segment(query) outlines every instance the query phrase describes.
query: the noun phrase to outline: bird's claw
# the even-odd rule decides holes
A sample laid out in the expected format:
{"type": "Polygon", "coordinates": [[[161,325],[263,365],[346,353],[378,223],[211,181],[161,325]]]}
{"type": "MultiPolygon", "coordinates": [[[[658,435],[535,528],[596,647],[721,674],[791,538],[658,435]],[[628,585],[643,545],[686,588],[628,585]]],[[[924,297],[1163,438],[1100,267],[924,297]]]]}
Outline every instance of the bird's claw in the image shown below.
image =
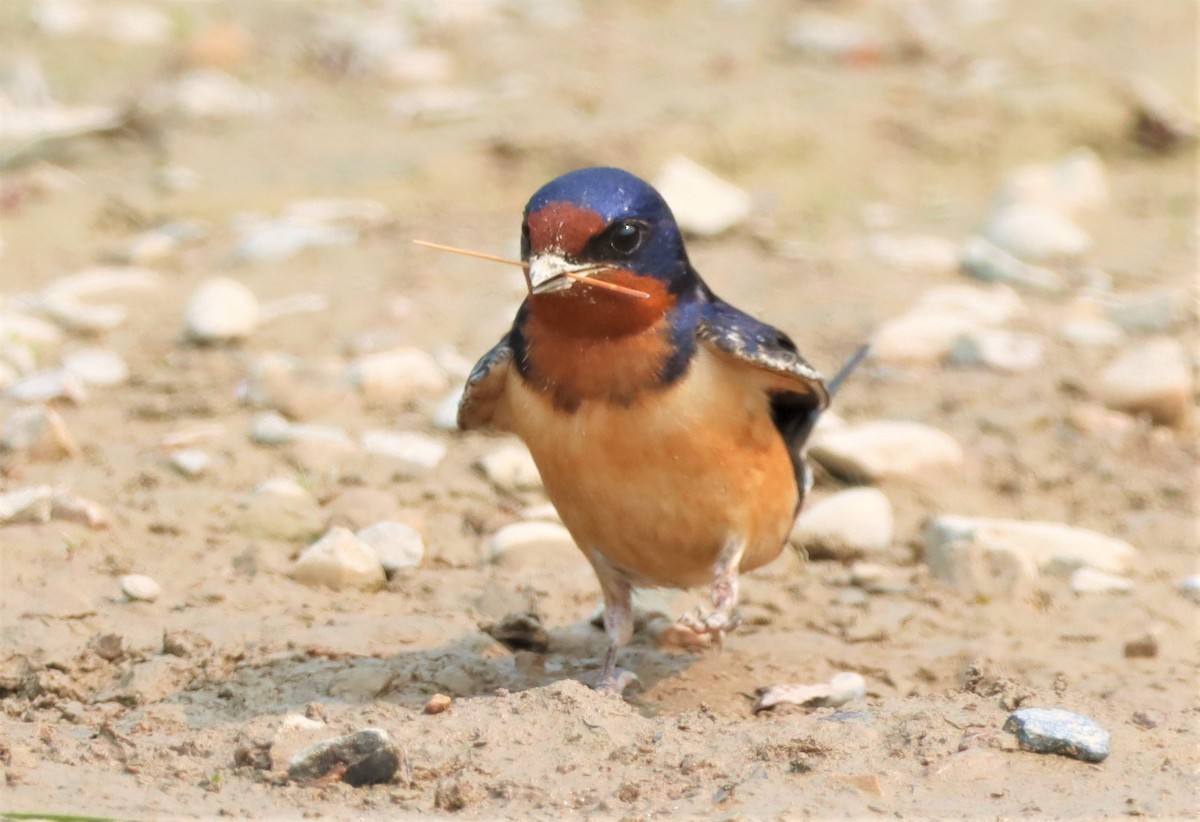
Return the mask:
{"type": "Polygon", "coordinates": [[[630,671],[617,668],[603,676],[597,684],[595,690],[599,693],[620,696],[629,685],[638,680],[637,675],[630,671]]]}
{"type": "Polygon", "coordinates": [[[714,644],[720,647],[726,634],[730,633],[740,625],[742,617],[739,611],[723,612],[719,610],[708,615],[699,607],[694,612],[682,615],[675,625],[678,629],[688,632],[696,639],[689,643],[679,643],[686,645],[701,645],[714,644]]]}

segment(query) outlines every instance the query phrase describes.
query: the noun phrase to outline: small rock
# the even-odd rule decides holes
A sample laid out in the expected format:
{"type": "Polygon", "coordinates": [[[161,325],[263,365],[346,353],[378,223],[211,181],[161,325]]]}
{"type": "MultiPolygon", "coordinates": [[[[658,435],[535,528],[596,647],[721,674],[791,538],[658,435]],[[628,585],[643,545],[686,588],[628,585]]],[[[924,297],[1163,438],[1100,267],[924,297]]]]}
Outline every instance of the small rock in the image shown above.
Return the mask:
{"type": "Polygon", "coordinates": [[[138,574],[131,574],[120,577],[120,586],[122,591],[130,600],[137,601],[153,602],[161,595],[161,586],[151,577],[138,574]]]}
{"type": "Polygon", "coordinates": [[[1112,439],[1121,437],[1129,433],[1136,425],[1135,420],[1126,414],[1093,404],[1080,404],[1070,410],[1068,418],[1069,423],[1083,433],[1112,439]]]}
{"type": "Polygon", "coordinates": [[[668,204],[679,226],[684,232],[701,236],[715,236],[742,222],[750,215],[752,203],[750,195],[684,156],[674,156],[664,163],[655,179],[654,185],[668,204]]]}
{"type": "Polygon", "coordinates": [[[447,447],[443,442],[427,435],[414,432],[397,432],[376,430],[365,432],[362,436],[362,448],[369,453],[395,460],[403,468],[412,473],[422,473],[438,466],[447,452],[447,447]]]}
{"type": "Polygon", "coordinates": [[[811,559],[834,559],[843,561],[867,554],[877,554],[890,548],[893,536],[894,521],[891,503],[881,491],[871,488],[857,488],[839,492],[820,500],[804,509],[791,531],[790,542],[805,549],[811,559]]]}
{"type": "Polygon", "coordinates": [[[811,685],[776,685],[761,689],[753,709],[755,713],[772,708],[780,704],[791,704],[808,707],[839,707],[854,699],[862,698],[866,693],[866,683],[861,675],[851,672],[842,672],[837,674],[827,683],[811,685]]]}
{"type": "Polygon", "coordinates": [[[1087,567],[1082,567],[1075,570],[1071,575],[1069,582],[1070,589],[1077,594],[1102,593],[1130,593],[1134,588],[1134,583],[1126,578],[1087,567]]]}
{"type": "Polygon", "coordinates": [[[1069,216],[1099,211],[1110,204],[1111,196],[1106,173],[1099,157],[1089,148],[1079,148],[1065,155],[1056,165],[1043,164],[1023,166],[1009,175],[996,198],[996,205],[1001,207],[1017,203],[1037,203],[1057,210],[1069,216]]]}
{"type": "Polygon", "coordinates": [[[961,246],[959,259],[961,270],[968,275],[982,281],[1003,283],[1027,290],[1050,295],[1059,294],[1066,290],[1066,284],[1062,276],[1052,270],[1028,264],[1004,249],[982,237],[973,236],[967,238],[961,246]]]}
{"type": "Polygon", "coordinates": [[[833,474],[850,479],[872,481],[891,476],[904,477],[939,468],[954,468],[963,462],[963,450],[952,437],[936,429],[918,423],[898,421],[875,421],[830,431],[816,439],[810,449],[810,455],[833,474]]]}
{"type": "Polygon", "coordinates": [[[582,557],[567,529],[558,523],[548,522],[524,522],[508,525],[501,529],[489,540],[487,552],[490,561],[502,567],[517,569],[530,566],[555,568],[576,564],[582,557]]]}
{"type": "Polygon", "coordinates": [[[292,442],[296,439],[292,424],[282,415],[274,411],[269,411],[256,415],[252,422],[250,436],[253,442],[265,445],[280,445],[292,442]]]}
{"type": "Polygon", "coordinates": [[[63,370],[77,377],[85,385],[106,387],[124,384],[129,379],[129,368],[123,358],[115,352],[99,348],[87,348],[75,352],[63,358],[63,370]]]}
{"type": "Polygon", "coordinates": [[[32,403],[42,403],[54,400],[63,400],[78,404],[86,400],[87,393],[83,383],[77,376],[63,370],[50,370],[37,372],[21,379],[9,386],[5,392],[6,396],[19,402],[32,403]]]}
{"type": "Polygon", "coordinates": [[[317,780],[337,770],[342,781],[355,787],[385,783],[391,780],[399,766],[401,755],[388,733],[381,729],[369,728],[358,732],[314,745],[297,753],[289,763],[287,779],[297,782],[317,780]]]}
{"type": "Polygon", "coordinates": [[[292,498],[317,503],[310,492],[293,479],[286,477],[274,477],[259,483],[254,489],[254,494],[271,495],[287,498],[292,498]]]}
{"type": "Polygon", "coordinates": [[[269,754],[269,768],[274,772],[286,771],[291,761],[299,752],[319,743],[323,737],[327,739],[333,734],[327,723],[312,719],[296,712],[284,716],[270,743],[269,754]]]}
{"type": "Polygon", "coordinates": [[[485,476],[500,490],[511,492],[537,489],[543,487],[540,474],[528,449],[520,444],[508,444],[482,457],[478,463],[485,476]]]}
{"type": "Polygon", "coordinates": [[[445,694],[439,693],[432,696],[427,702],[424,708],[424,713],[430,715],[434,715],[442,713],[449,709],[453,701],[451,697],[445,694]]]}
{"type": "Polygon", "coordinates": [[[1090,718],[1061,709],[1024,708],[1013,712],[1004,724],[1004,730],[1015,734],[1022,748],[1039,753],[1053,753],[1089,762],[1101,762],[1109,756],[1110,734],[1090,718]]]}
{"type": "Polygon", "coordinates": [[[111,524],[111,516],[105,508],[96,502],[83,498],[63,490],[58,490],[53,493],[51,515],[54,519],[79,523],[94,529],[105,529],[111,524]]]}
{"type": "Polygon", "coordinates": [[[885,234],[872,237],[867,244],[868,251],[876,258],[901,273],[924,275],[936,275],[953,273],[958,267],[958,249],[955,243],[943,238],[931,236],[896,236],[885,234]]]}
{"type": "Polygon", "coordinates": [[[200,476],[206,471],[212,460],[211,456],[205,452],[197,449],[183,449],[173,453],[170,458],[170,466],[184,476],[190,478],[195,478],[200,476]]]}
{"type": "Polygon", "coordinates": [[[442,431],[458,431],[458,409],[465,391],[465,386],[460,386],[445,397],[437,404],[433,414],[433,426],[442,431]]]}
{"type": "Polygon", "coordinates": [[[97,305],[83,302],[48,291],[39,304],[40,310],[65,330],[90,335],[99,334],[113,329],[124,323],[128,316],[128,311],[122,306],[109,304],[97,305]]]}
{"type": "Polygon", "coordinates": [[[934,363],[942,360],[951,352],[956,341],[965,335],[978,332],[979,324],[969,317],[947,313],[912,310],[907,313],[884,322],[872,335],[870,353],[871,358],[880,362],[910,364],[934,363]]]}
{"type": "Polygon", "coordinates": [[[286,217],[279,219],[256,219],[243,221],[239,227],[240,241],[233,253],[234,262],[247,263],[279,262],[294,256],[307,248],[352,245],[359,239],[358,231],[350,227],[295,220],[286,217]]]}
{"type": "Polygon", "coordinates": [[[361,358],[350,367],[348,374],[349,381],[360,390],[364,399],[369,405],[399,407],[417,398],[445,391],[448,380],[432,356],[421,350],[409,348],[368,355],[361,358]]]}
{"type": "Polygon", "coordinates": [[[511,650],[522,650],[543,653],[548,651],[550,642],[549,635],[545,629],[540,616],[532,611],[506,614],[498,623],[482,625],[480,629],[511,650]]]}
{"type": "Polygon", "coordinates": [[[881,594],[904,593],[910,589],[909,575],[905,572],[875,563],[865,562],[856,562],[851,567],[850,578],[851,584],[869,593],[881,594]]]}
{"type": "Polygon", "coordinates": [[[1196,139],[1198,131],[1194,115],[1176,102],[1163,87],[1146,78],[1136,78],[1128,84],[1127,97],[1133,113],[1133,136],[1137,143],[1149,150],[1159,153],[1167,153],[1186,143],[1196,139]]]}
{"type": "Polygon", "coordinates": [[[1022,260],[1034,262],[1077,258],[1089,251],[1092,245],[1091,238],[1064,214],[1052,207],[1038,203],[1015,203],[1002,207],[992,214],[983,232],[988,240],[1022,260]]]}
{"type": "MultiPolygon", "coordinates": [[[[1182,580],[1179,586],[1180,593],[1186,598],[1194,602],[1200,603],[1200,574],[1194,574],[1182,580]]],[[[0,515],[0,522],[4,521],[2,515],[0,515]]]]}
{"type": "Polygon", "coordinates": [[[1119,326],[1107,320],[1099,318],[1076,317],[1066,320],[1059,330],[1059,336],[1068,343],[1074,346],[1084,348],[1093,348],[1112,347],[1120,344],[1124,339],[1124,333],[1119,326]]]}
{"type": "Polygon", "coordinates": [[[373,549],[345,528],[334,527],[302,553],[294,565],[292,576],[299,582],[312,586],[324,586],[335,590],[356,589],[373,591],[383,587],[386,581],[386,575],[373,549]]]}
{"type": "Polygon", "coordinates": [[[1045,348],[1045,339],[1035,334],[999,329],[988,329],[964,335],[956,341],[949,355],[949,362],[962,366],[983,366],[1007,373],[1017,373],[1032,370],[1041,364],[1045,348]]]}
{"type": "Polygon", "coordinates": [[[33,406],[14,409],[5,420],[2,442],[3,449],[23,454],[30,459],[51,461],[80,456],[80,449],[61,416],[54,410],[45,406],[33,406]]]}
{"type": "Polygon", "coordinates": [[[1137,294],[1113,295],[1104,298],[1104,305],[1108,319],[1126,331],[1133,333],[1155,333],[1159,334],[1167,332],[1183,318],[1183,312],[1176,297],[1169,291],[1162,289],[1156,289],[1137,294]]]}
{"type": "Polygon", "coordinates": [[[247,337],[256,329],[259,319],[259,307],[257,298],[244,284],[231,278],[213,278],[202,284],[190,297],[185,313],[185,326],[188,337],[197,343],[216,343],[232,341],[247,337]]]}
{"type": "Polygon", "coordinates": [[[51,486],[41,485],[0,494],[0,525],[23,523],[45,523],[51,519],[55,491],[51,486]]]}
{"type": "Polygon", "coordinates": [[[3,337],[26,345],[37,346],[44,346],[55,345],[61,342],[63,336],[61,330],[56,326],[37,317],[14,311],[0,309],[0,326],[3,330],[3,337]]]}
{"type": "Polygon", "coordinates": [[[398,522],[380,522],[356,532],[357,537],[371,547],[389,578],[401,569],[418,567],[423,559],[425,548],[422,536],[416,529],[398,522]]]}
{"type": "Polygon", "coordinates": [[[943,516],[933,520],[925,530],[925,560],[936,577],[954,583],[955,555],[974,546],[983,550],[1006,554],[1028,563],[1038,570],[1054,573],[1067,573],[1083,566],[1111,573],[1122,573],[1137,559],[1137,550],[1130,544],[1092,531],[1056,523],[943,516]]]}
{"type": "Polygon", "coordinates": [[[1159,645],[1157,636],[1152,631],[1126,641],[1123,648],[1124,658],[1153,658],[1158,655],[1159,645]]]}
{"type": "Polygon", "coordinates": [[[1192,378],[1190,356],[1182,344],[1170,338],[1157,338],[1141,344],[1122,353],[1101,373],[1097,393],[1098,397],[1111,407],[1134,414],[1145,413],[1156,423],[1180,426],[1187,422],[1191,405],[1192,378]]]}

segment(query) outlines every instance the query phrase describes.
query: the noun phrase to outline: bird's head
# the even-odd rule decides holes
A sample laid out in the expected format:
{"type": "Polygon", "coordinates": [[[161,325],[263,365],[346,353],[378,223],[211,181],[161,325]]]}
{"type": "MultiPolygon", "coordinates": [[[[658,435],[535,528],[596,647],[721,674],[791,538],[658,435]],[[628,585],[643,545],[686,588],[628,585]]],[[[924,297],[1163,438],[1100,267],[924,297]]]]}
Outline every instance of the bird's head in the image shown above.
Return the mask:
{"type": "Polygon", "coordinates": [[[662,317],[673,308],[681,294],[696,282],[679,229],[666,202],[653,187],[630,173],[610,167],[594,167],[577,170],[554,179],[537,191],[526,206],[522,227],[522,260],[528,264],[531,289],[530,308],[584,319],[584,325],[609,323],[611,333],[620,333],[620,327],[662,317]],[[581,276],[614,283],[647,294],[639,297],[588,286],[576,280],[581,276]]]}

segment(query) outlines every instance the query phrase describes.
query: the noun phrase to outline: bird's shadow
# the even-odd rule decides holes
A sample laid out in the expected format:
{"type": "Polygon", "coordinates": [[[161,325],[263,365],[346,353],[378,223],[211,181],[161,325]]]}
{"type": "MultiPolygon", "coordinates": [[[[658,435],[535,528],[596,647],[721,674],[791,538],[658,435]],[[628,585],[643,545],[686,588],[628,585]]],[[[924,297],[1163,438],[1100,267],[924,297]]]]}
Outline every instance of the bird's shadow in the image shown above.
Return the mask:
{"type": "MultiPolygon", "coordinates": [[[[550,629],[544,651],[509,650],[480,630],[434,648],[406,650],[387,656],[342,654],[323,649],[300,649],[265,660],[244,659],[227,676],[211,678],[165,699],[183,706],[194,728],[271,714],[302,711],[311,703],[367,704],[385,702],[419,710],[438,692],[458,698],[495,694],[499,689],[514,692],[537,688],[571,678],[592,686],[597,682],[607,640],[604,633],[585,620],[550,629]]],[[[693,665],[694,655],[660,650],[652,637],[636,633],[634,640],[620,651],[619,665],[639,677],[624,694],[632,704],[648,711],[650,707],[639,702],[639,695],[693,665]]]]}

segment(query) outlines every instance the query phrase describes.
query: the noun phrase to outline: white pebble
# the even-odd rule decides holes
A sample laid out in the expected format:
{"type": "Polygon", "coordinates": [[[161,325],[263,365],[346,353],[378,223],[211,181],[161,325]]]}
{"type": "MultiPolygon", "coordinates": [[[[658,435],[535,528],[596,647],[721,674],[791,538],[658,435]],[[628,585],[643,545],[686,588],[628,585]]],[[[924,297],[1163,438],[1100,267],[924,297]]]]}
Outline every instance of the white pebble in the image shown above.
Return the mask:
{"type": "Polygon", "coordinates": [[[359,389],[368,404],[401,406],[416,398],[446,391],[448,379],[431,355],[414,347],[368,355],[361,358],[349,367],[348,377],[351,383],[359,389]]]}
{"type": "Polygon", "coordinates": [[[88,397],[83,382],[77,376],[60,369],[37,372],[21,379],[9,386],[5,392],[6,396],[19,402],[38,403],[61,399],[80,404],[88,397]]]}
{"type": "Polygon", "coordinates": [[[43,523],[50,520],[52,514],[55,491],[51,486],[43,485],[25,488],[5,493],[0,493],[0,524],[9,524],[26,522],[43,523]]]}
{"type": "Polygon", "coordinates": [[[1019,202],[1003,206],[990,216],[984,231],[985,236],[994,244],[1023,260],[1034,262],[1076,258],[1090,251],[1092,240],[1083,230],[1057,209],[1040,203],[1019,202]]]}
{"type": "Polygon", "coordinates": [[[152,602],[156,600],[161,594],[161,586],[151,577],[139,574],[131,574],[120,577],[120,586],[122,591],[130,600],[152,602]]]}
{"type": "Polygon", "coordinates": [[[867,245],[868,250],[874,257],[901,273],[929,275],[953,274],[958,268],[958,248],[952,241],[939,237],[922,235],[900,236],[882,234],[871,237],[867,245]]]}
{"type": "Polygon", "coordinates": [[[163,277],[153,270],[134,266],[99,266],[88,268],[69,276],[58,279],[43,292],[45,296],[70,300],[81,300],[114,291],[144,291],[159,289],[164,283],[163,277]]]}
{"type": "Polygon", "coordinates": [[[1088,148],[1079,148],[1066,155],[1056,165],[1040,164],[1019,167],[1008,176],[996,199],[998,206],[1016,203],[1036,203],[1055,209],[1068,216],[1099,211],[1109,205],[1111,198],[1106,172],[1098,156],[1088,148]]]}
{"type": "Polygon", "coordinates": [[[44,346],[55,345],[62,341],[63,333],[56,325],[29,314],[0,308],[0,325],[6,338],[24,344],[34,346],[44,346]]]}
{"type": "Polygon", "coordinates": [[[215,69],[197,69],[182,75],[172,86],[157,89],[157,98],[188,116],[201,119],[223,119],[240,116],[267,114],[273,110],[274,104],[270,96],[260,90],[249,87],[231,75],[215,69]]]}
{"type": "Polygon", "coordinates": [[[993,326],[1004,324],[1026,313],[1026,305],[1018,293],[1011,287],[1003,283],[993,283],[986,286],[952,284],[935,287],[923,293],[914,305],[914,310],[929,313],[945,313],[969,317],[982,325],[993,326]]]}
{"type": "Polygon", "coordinates": [[[495,564],[508,568],[543,567],[554,568],[586,562],[566,528],[555,522],[538,521],[515,523],[501,528],[489,541],[487,548],[488,559],[495,564]]]}
{"type": "Polygon", "coordinates": [[[279,413],[274,411],[268,411],[256,415],[252,421],[250,437],[256,443],[267,445],[279,445],[293,442],[296,438],[291,423],[279,413]]]}
{"type": "Polygon", "coordinates": [[[62,417],[53,409],[43,405],[14,409],[5,420],[1,442],[5,450],[21,453],[35,460],[55,460],[79,455],[80,449],[62,417]]]}
{"type": "Polygon", "coordinates": [[[1072,573],[1069,582],[1070,589],[1077,594],[1100,593],[1128,593],[1134,589],[1134,583],[1129,579],[1092,568],[1082,567],[1072,573]]]}
{"type": "Polygon", "coordinates": [[[999,371],[1013,373],[1032,370],[1042,363],[1046,343],[1042,337],[1030,333],[997,329],[988,329],[967,334],[958,339],[951,350],[949,359],[953,364],[965,366],[984,366],[999,371]]]}
{"type": "Polygon", "coordinates": [[[315,587],[322,586],[338,590],[350,589],[377,590],[385,584],[386,576],[383,568],[373,549],[349,530],[341,527],[334,527],[302,553],[293,567],[292,576],[301,583],[315,587]]]}
{"type": "Polygon", "coordinates": [[[680,228],[685,232],[701,236],[715,236],[742,222],[750,215],[752,203],[749,194],[717,176],[707,169],[685,157],[676,155],[666,161],[655,178],[654,185],[668,204],[680,228]]]}
{"type": "Polygon", "coordinates": [[[1183,312],[1177,298],[1169,291],[1162,289],[1157,289],[1135,294],[1113,295],[1103,298],[1108,319],[1126,331],[1134,333],[1164,333],[1170,330],[1182,317],[1183,312]]]}
{"type": "Polygon", "coordinates": [[[79,523],[94,529],[105,529],[111,524],[112,516],[101,504],[84,498],[62,489],[53,492],[51,515],[54,519],[79,523]]]}
{"type": "Polygon", "coordinates": [[[1180,593],[1186,598],[1194,602],[1200,603],[1200,574],[1193,574],[1183,579],[1179,586],[1180,593]]]}
{"type": "Polygon", "coordinates": [[[120,305],[103,304],[99,305],[81,302],[72,298],[48,295],[38,304],[41,311],[66,330],[87,334],[96,334],[113,329],[122,324],[128,318],[128,311],[120,305]]]}
{"type": "Polygon", "coordinates": [[[443,431],[458,431],[458,408],[465,391],[465,384],[452,391],[439,402],[434,411],[433,420],[434,427],[443,431]]]}
{"type": "Polygon", "coordinates": [[[817,558],[825,556],[842,559],[885,551],[891,546],[894,527],[893,511],[890,501],[880,490],[871,488],[855,488],[836,493],[806,507],[794,525],[790,538],[791,542],[806,549],[810,556],[817,558]]]}
{"type": "Polygon", "coordinates": [[[185,449],[174,452],[171,456],[170,461],[171,466],[185,477],[194,478],[201,476],[206,471],[212,460],[211,456],[205,452],[197,449],[185,449]]]}
{"type": "Polygon", "coordinates": [[[293,479],[286,477],[276,477],[265,480],[257,485],[253,490],[254,494],[270,495],[289,498],[308,500],[313,500],[312,494],[306,489],[293,479]]]}
{"type": "Polygon", "coordinates": [[[418,567],[423,559],[425,548],[422,536],[416,529],[398,522],[379,522],[357,532],[357,537],[372,548],[384,570],[389,576],[401,569],[418,567]]]}
{"type": "Polygon", "coordinates": [[[1066,290],[1066,282],[1057,272],[1024,262],[1012,253],[982,237],[972,236],[966,239],[960,247],[959,258],[961,270],[968,275],[982,281],[1004,283],[1027,290],[1050,295],[1059,294],[1066,290]]]}
{"type": "Polygon", "coordinates": [[[1097,396],[1111,407],[1134,414],[1146,413],[1158,424],[1181,425],[1187,421],[1191,405],[1192,375],[1190,354],[1181,343],[1169,338],[1159,338],[1150,340],[1122,353],[1101,373],[1097,387],[1097,396]]]}
{"type": "Polygon", "coordinates": [[[837,674],[827,683],[808,685],[775,685],[762,690],[752,710],[758,712],[782,704],[792,704],[810,707],[838,707],[856,699],[862,698],[866,693],[866,682],[861,675],[851,672],[842,672],[837,674]]]}
{"type": "Polygon", "coordinates": [[[98,348],[86,348],[74,352],[63,358],[63,369],[76,376],[86,385],[108,387],[122,384],[129,379],[129,369],[124,359],[114,351],[98,348]]]}
{"type": "Polygon", "coordinates": [[[939,362],[949,354],[957,340],[979,329],[978,323],[970,317],[945,313],[914,310],[883,323],[871,337],[870,357],[879,362],[909,364],[925,364],[939,362]]]}
{"type": "Polygon", "coordinates": [[[870,481],[892,476],[904,477],[938,469],[957,468],[963,461],[962,448],[951,436],[934,428],[914,422],[896,421],[874,421],[829,431],[813,441],[810,451],[811,456],[836,475],[870,481]]]}
{"type": "Polygon", "coordinates": [[[257,298],[244,284],[231,278],[213,278],[202,284],[191,296],[185,312],[185,326],[188,337],[196,342],[205,343],[223,342],[245,338],[254,331],[259,322],[259,307],[257,298]]]}
{"type": "Polygon", "coordinates": [[[232,254],[235,261],[259,263],[283,261],[310,247],[353,245],[359,238],[358,232],[353,227],[296,222],[286,219],[262,219],[241,224],[240,242],[232,254]]]}
{"type": "Polygon", "coordinates": [[[542,487],[541,476],[528,449],[520,444],[512,443],[504,446],[482,457],[478,463],[487,479],[500,489],[507,491],[534,490],[542,487]]]}
{"type": "Polygon", "coordinates": [[[420,433],[375,430],[366,432],[362,436],[362,448],[369,453],[395,460],[411,470],[420,472],[435,468],[443,459],[447,451],[446,445],[441,441],[420,433]]]}

